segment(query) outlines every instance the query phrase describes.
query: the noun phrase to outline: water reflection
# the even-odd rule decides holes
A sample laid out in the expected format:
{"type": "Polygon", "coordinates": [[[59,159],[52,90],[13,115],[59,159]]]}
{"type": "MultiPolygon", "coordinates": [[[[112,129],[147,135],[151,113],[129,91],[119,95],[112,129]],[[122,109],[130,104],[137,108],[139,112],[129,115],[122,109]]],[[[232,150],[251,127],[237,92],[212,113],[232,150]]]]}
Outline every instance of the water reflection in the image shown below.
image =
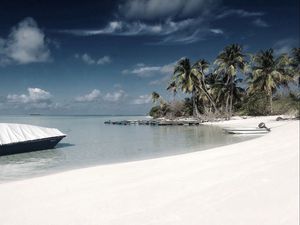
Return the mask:
{"type": "Polygon", "coordinates": [[[7,122],[24,123],[49,127],[56,127],[68,135],[55,149],[0,157],[0,182],[4,182],[10,180],[19,179],[61,171],[94,165],[104,164],[151,158],[184,153],[189,152],[203,150],[221,145],[238,142],[246,139],[246,137],[227,135],[218,127],[206,126],[176,126],[172,127],[164,126],[160,127],[154,126],[105,126],[103,121],[110,120],[138,119],[135,117],[120,118],[114,117],[53,117],[40,116],[30,117],[6,117],[0,116],[0,122],[7,122]]]}

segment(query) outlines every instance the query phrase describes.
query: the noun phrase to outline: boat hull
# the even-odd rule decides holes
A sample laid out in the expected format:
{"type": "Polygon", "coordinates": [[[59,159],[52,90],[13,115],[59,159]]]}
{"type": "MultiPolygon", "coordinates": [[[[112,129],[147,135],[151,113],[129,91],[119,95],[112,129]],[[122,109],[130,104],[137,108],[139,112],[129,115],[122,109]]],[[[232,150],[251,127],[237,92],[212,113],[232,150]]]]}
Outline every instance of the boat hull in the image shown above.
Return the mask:
{"type": "Polygon", "coordinates": [[[224,129],[227,133],[232,134],[262,134],[269,133],[269,131],[265,129],[253,128],[244,128],[240,129],[236,128],[230,129],[226,128],[228,129],[224,129]]]}
{"type": "Polygon", "coordinates": [[[0,145],[0,156],[5,155],[15,154],[42,150],[53,149],[65,136],[56,136],[58,137],[53,137],[40,139],[27,141],[15,143],[0,145]]]}

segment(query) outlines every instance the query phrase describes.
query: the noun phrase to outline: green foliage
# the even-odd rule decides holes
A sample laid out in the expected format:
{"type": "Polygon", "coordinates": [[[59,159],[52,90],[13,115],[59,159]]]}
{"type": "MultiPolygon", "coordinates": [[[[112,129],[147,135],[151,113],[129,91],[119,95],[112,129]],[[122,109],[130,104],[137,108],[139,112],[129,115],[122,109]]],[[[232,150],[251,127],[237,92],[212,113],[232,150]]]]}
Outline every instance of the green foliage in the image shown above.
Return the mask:
{"type": "Polygon", "coordinates": [[[218,55],[215,61],[216,66],[217,64],[216,72],[218,76],[223,78],[224,87],[223,90],[223,95],[227,95],[226,100],[226,104],[225,108],[228,120],[232,115],[234,104],[234,92],[235,86],[234,88],[236,78],[238,71],[245,72],[246,68],[247,68],[248,64],[246,57],[243,53],[242,45],[235,44],[231,44],[233,45],[226,46],[222,52],[218,55]]]}
{"type": "Polygon", "coordinates": [[[152,92],[151,96],[153,104],[154,103],[155,103],[160,99],[160,95],[156,92],[152,92]]]}
{"type": "Polygon", "coordinates": [[[292,50],[291,65],[291,66],[293,70],[295,80],[299,79],[298,80],[298,86],[300,86],[300,48],[295,48],[292,50]]]}
{"type": "Polygon", "coordinates": [[[189,98],[187,98],[183,101],[176,101],[169,103],[165,103],[161,105],[152,107],[149,113],[149,115],[153,117],[154,118],[165,117],[172,118],[186,116],[192,116],[193,114],[193,103],[191,99],[189,98]]]}
{"type": "Polygon", "coordinates": [[[184,58],[178,61],[174,68],[174,72],[167,88],[173,95],[173,101],[167,102],[156,92],[152,92],[152,99],[155,104],[160,104],[151,109],[150,115],[154,117],[177,117],[182,116],[211,117],[225,117],[229,119],[233,113],[255,116],[273,114],[280,114],[294,112],[299,113],[299,94],[293,94],[291,93],[287,96],[280,96],[279,93],[290,88],[292,84],[298,81],[300,87],[300,48],[294,48],[292,52],[279,55],[274,54],[273,49],[261,51],[249,58],[249,54],[244,54],[242,46],[235,44],[226,47],[218,55],[212,67],[206,60],[201,59],[192,64],[188,58],[184,58]],[[178,90],[191,97],[180,101],[174,101],[178,90]],[[242,75],[246,75],[246,79],[242,80],[242,75]]]}
{"type": "Polygon", "coordinates": [[[248,92],[252,93],[256,91],[260,91],[264,92],[269,98],[269,104],[268,102],[269,111],[272,115],[273,111],[273,104],[272,97],[273,95],[279,87],[288,87],[289,82],[293,80],[292,74],[290,68],[290,60],[286,54],[283,54],[277,57],[274,55],[273,48],[265,51],[261,51],[253,57],[252,64],[252,73],[251,78],[249,81],[249,87],[248,92]]]}
{"type": "Polygon", "coordinates": [[[188,116],[192,116],[193,114],[193,103],[191,99],[189,98],[185,98],[184,100],[184,104],[183,115],[188,116]]]}
{"type": "Polygon", "coordinates": [[[268,113],[268,97],[262,92],[257,92],[250,95],[245,98],[243,106],[241,108],[241,114],[243,115],[256,116],[260,116],[267,115],[268,113]]]}
{"type": "MultiPolygon", "coordinates": [[[[268,115],[269,113],[268,106],[269,102],[268,96],[263,92],[257,92],[255,93],[250,95],[246,97],[242,105],[240,112],[241,115],[259,116],[268,115]]],[[[299,115],[300,107],[300,96],[298,92],[298,94],[292,93],[287,94],[289,95],[276,95],[273,99],[273,114],[275,115],[286,114],[293,114],[294,116],[299,115]]]]}
{"type": "Polygon", "coordinates": [[[300,108],[300,93],[296,94],[291,92],[289,95],[285,96],[276,96],[273,100],[274,114],[294,114],[294,116],[299,116],[300,108]]]}
{"type": "Polygon", "coordinates": [[[154,118],[157,118],[162,117],[162,112],[160,106],[155,106],[153,107],[152,107],[149,113],[150,116],[154,118]]]}

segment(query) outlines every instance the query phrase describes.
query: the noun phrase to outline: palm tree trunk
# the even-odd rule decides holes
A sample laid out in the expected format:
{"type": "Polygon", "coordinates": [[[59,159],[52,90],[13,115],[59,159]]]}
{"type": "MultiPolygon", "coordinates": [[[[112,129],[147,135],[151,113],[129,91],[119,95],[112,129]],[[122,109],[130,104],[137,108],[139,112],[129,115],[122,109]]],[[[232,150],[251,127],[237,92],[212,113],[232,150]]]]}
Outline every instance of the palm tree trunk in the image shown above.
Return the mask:
{"type": "Polygon", "coordinates": [[[269,102],[270,110],[270,114],[273,114],[273,108],[272,97],[272,93],[269,93],[269,102]]]}
{"type": "Polygon", "coordinates": [[[218,110],[215,103],[212,98],[210,94],[209,94],[205,84],[205,82],[202,77],[202,83],[201,81],[202,85],[201,84],[202,88],[201,88],[209,100],[213,107],[215,111],[215,113],[218,113],[218,110]]]}
{"type": "Polygon", "coordinates": [[[230,100],[229,115],[229,121],[232,116],[233,99],[233,83],[231,80],[231,85],[230,96],[230,100]]]}
{"type": "MultiPolygon", "coordinates": [[[[229,105],[230,95],[229,93],[226,99],[226,118],[227,120],[230,119],[230,114],[229,105]]],[[[225,85],[226,86],[229,84],[230,80],[231,80],[229,75],[227,75],[227,79],[225,85]]]]}
{"type": "Polygon", "coordinates": [[[193,116],[195,117],[199,117],[200,115],[196,102],[196,96],[195,91],[192,92],[193,106],[193,116]]]}
{"type": "Polygon", "coordinates": [[[225,109],[226,119],[230,118],[229,117],[229,109],[228,111],[229,100],[230,96],[228,95],[226,99],[226,104],[225,109]]]}
{"type": "Polygon", "coordinates": [[[173,95],[173,102],[175,102],[176,98],[177,91],[175,90],[177,89],[172,89],[173,95]]]}
{"type": "Polygon", "coordinates": [[[215,113],[218,113],[218,110],[215,103],[212,98],[208,92],[204,91],[205,93],[205,94],[209,100],[211,104],[214,109],[215,113]]]}
{"type": "Polygon", "coordinates": [[[193,102],[192,100],[193,104],[193,117],[196,117],[196,106],[195,108],[196,105],[194,92],[193,91],[192,96],[193,102]]]}

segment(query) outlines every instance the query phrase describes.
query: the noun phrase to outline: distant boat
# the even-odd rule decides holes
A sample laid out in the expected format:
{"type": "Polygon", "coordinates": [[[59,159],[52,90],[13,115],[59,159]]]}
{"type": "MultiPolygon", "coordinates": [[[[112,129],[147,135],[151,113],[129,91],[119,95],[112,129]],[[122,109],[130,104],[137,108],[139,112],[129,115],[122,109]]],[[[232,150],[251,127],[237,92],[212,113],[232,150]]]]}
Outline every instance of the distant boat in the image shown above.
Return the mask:
{"type": "Polygon", "coordinates": [[[264,129],[266,128],[224,128],[224,129],[227,133],[234,134],[263,134],[268,133],[271,131],[264,129]]]}
{"type": "Polygon", "coordinates": [[[6,155],[27,152],[49,149],[54,148],[66,135],[61,132],[57,129],[53,128],[49,128],[34,126],[30,125],[20,124],[0,123],[0,155],[6,155]]]}

